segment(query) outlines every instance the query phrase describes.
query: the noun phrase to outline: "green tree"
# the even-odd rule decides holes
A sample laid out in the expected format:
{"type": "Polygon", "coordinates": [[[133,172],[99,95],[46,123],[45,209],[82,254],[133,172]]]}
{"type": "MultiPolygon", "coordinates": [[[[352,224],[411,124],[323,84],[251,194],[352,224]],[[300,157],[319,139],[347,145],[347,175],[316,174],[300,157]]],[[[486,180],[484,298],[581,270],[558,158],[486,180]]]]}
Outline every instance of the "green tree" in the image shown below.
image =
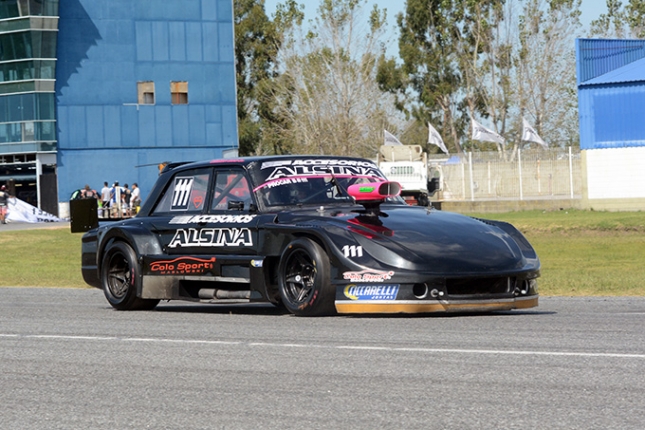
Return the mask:
{"type": "Polygon", "coordinates": [[[581,0],[527,0],[520,16],[519,53],[517,61],[517,85],[520,91],[516,103],[519,108],[518,125],[520,131],[522,115],[531,122],[540,136],[551,145],[571,145],[578,144],[578,130],[575,63],[574,40],[581,26],[579,19],[581,0]]]}
{"type": "Polygon", "coordinates": [[[274,117],[271,107],[260,97],[260,90],[278,77],[277,65],[276,61],[282,41],[280,32],[289,24],[289,19],[297,17],[293,13],[297,8],[294,1],[287,2],[285,6],[278,9],[275,21],[271,21],[266,15],[264,7],[264,0],[234,0],[235,42],[235,58],[237,89],[237,104],[239,149],[240,155],[247,155],[255,153],[258,145],[267,138],[262,131],[270,124],[279,120],[274,117]]]}
{"type": "Polygon", "coordinates": [[[606,0],[607,12],[601,15],[591,23],[590,36],[594,37],[611,38],[645,38],[645,1],[641,0],[629,0],[624,8],[620,0],[606,0]]]}
{"type": "MultiPolygon", "coordinates": [[[[470,131],[468,118],[487,117],[493,128],[501,134],[505,134],[513,89],[511,84],[512,62],[512,43],[509,39],[510,35],[504,25],[511,16],[505,16],[504,0],[483,2],[473,1],[464,3],[464,21],[459,32],[456,32],[459,42],[457,46],[457,59],[462,80],[464,98],[460,105],[462,116],[461,125],[470,131]]],[[[499,143],[472,141],[464,145],[472,148],[483,149],[495,148],[502,153],[506,149],[499,143]]]]}
{"type": "Polygon", "coordinates": [[[280,55],[281,74],[270,86],[264,88],[266,102],[273,107],[273,114],[281,120],[271,130],[273,138],[283,142],[281,148],[287,151],[304,153],[350,155],[374,157],[383,140],[383,129],[391,126],[399,114],[395,111],[392,98],[380,91],[375,81],[378,59],[384,55],[384,49],[379,42],[384,32],[385,12],[375,7],[365,17],[364,10],[365,0],[322,0],[316,17],[306,28],[302,25],[294,26],[286,35],[280,55]]]}
{"type": "Polygon", "coordinates": [[[399,66],[393,61],[380,63],[378,79],[380,87],[397,95],[397,107],[405,112],[420,124],[433,123],[443,137],[449,149],[461,152],[461,143],[468,138],[469,118],[477,113],[486,116],[497,116],[497,110],[490,96],[490,87],[485,85],[486,75],[492,73],[493,82],[499,81],[494,67],[499,62],[489,55],[489,64],[484,61],[483,53],[492,53],[491,46],[494,27],[501,20],[503,0],[478,1],[442,0],[407,0],[405,12],[398,15],[397,20],[400,31],[399,50],[403,64],[399,66]]]}

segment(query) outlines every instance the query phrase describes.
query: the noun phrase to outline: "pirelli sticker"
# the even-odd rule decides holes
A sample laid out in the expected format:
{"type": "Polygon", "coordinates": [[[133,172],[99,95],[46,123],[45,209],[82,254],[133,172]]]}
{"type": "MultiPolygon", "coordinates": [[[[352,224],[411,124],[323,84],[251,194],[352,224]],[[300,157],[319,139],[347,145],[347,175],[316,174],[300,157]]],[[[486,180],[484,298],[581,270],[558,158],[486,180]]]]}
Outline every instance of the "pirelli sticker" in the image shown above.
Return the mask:
{"type": "Polygon", "coordinates": [[[399,290],[399,284],[393,284],[363,285],[350,284],[345,287],[343,291],[345,297],[351,300],[358,301],[370,300],[374,301],[395,300],[399,290]]]}

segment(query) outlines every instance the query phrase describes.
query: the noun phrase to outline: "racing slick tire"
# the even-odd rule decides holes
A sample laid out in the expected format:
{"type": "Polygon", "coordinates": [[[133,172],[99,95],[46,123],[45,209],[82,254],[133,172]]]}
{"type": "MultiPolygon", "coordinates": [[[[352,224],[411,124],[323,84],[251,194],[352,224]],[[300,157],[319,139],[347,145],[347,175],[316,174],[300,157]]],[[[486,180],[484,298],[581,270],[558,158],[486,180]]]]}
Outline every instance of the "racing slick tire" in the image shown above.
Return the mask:
{"type": "Polygon", "coordinates": [[[159,302],[159,300],[153,299],[141,299],[136,296],[136,283],[140,278],[140,268],[137,262],[136,255],[132,247],[123,242],[115,242],[109,246],[105,254],[101,268],[101,280],[105,296],[111,306],[118,310],[152,310],[159,302]]]}
{"type": "Polygon", "coordinates": [[[329,258],[321,246],[310,239],[302,238],[293,241],[288,245],[282,254],[279,265],[279,291],[282,303],[288,311],[298,316],[315,316],[332,315],[336,313],[335,306],[335,290],[330,282],[330,265],[329,258]]]}

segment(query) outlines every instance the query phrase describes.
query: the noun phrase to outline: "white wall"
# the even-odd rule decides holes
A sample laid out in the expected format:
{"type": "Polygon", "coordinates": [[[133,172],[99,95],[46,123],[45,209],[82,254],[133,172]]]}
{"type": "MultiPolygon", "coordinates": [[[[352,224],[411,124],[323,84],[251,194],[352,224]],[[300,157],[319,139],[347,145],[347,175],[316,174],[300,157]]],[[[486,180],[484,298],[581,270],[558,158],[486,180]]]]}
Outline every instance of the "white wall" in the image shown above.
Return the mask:
{"type": "Polygon", "coordinates": [[[630,147],[626,148],[599,149],[585,150],[586,162],[586,171],[588,199],[645,198],[645,147],[630,147]]]}

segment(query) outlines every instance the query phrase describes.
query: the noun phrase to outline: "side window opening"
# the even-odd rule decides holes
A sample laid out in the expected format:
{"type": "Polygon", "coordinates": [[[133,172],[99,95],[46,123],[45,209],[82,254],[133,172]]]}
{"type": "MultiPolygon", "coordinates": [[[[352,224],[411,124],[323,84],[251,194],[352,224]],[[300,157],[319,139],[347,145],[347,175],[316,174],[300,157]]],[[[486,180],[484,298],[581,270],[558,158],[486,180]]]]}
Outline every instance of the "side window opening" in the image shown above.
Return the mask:
{"type": "Polygon", "coordinates": [[[152,215],[164,214],[201,213],[206,205],[207,192],[210,178],[211,169],[199,169],[197,170],[180,172],[171,179],[168,187],[165,193],[153,211],[152,215]]]}
{"type": "Polygon", "coordinates": [[[211,209],[216,211],[227,210],[249,210],[251,203],[253,203],[251,191],[247,178],[242,171],[223,171],[217,173],[213,193],[211,209]]]}

